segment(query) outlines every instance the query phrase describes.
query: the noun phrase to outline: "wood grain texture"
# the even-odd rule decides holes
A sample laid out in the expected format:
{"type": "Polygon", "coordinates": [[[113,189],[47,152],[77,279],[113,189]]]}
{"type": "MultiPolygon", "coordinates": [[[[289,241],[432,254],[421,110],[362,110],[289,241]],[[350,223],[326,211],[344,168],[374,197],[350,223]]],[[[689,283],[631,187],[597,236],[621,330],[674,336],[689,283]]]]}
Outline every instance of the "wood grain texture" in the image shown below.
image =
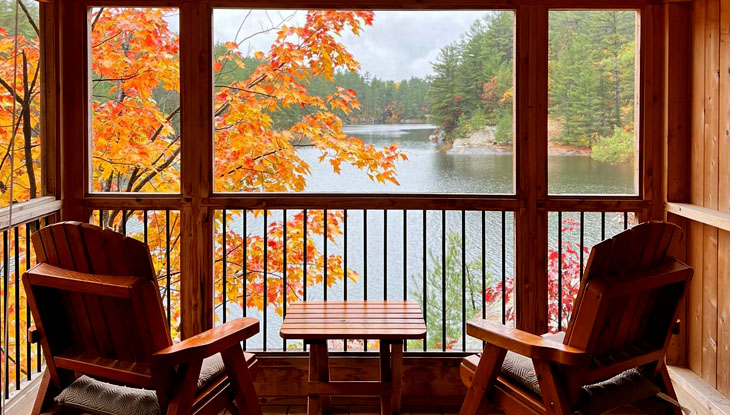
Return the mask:
{"type": "Polygon", "coordinates": [[[703,259],[702,263],[703,271],[702,314],[702,376],[704,380],[715,387],[718,368],[717,353],[717,336],[718,322],[717,318],[718,270],[718,229],[704,224],[703,233],[704,237],[703,250],[703,259]]]}
{"type": "Polygon", "coordinates": [[[183,312],[181,318],[182,337],[187,338],[213,327],[213,211],[202,206],[202,200],[211,196],[212,187],[213,110],[211,101],[213,72],[212,63],[212,10],[207,4],[182,3],[180,11],[181,30],[180,43],[181,50],[192,50],[198,53],[181,54],[180,65],[181,89],[188,92],[181,96],[181,187],[183,200],[187,202],[181,212],[181,308],[183,312]]]}
{"type": "Polygon", "coordinates": [[[258,332],[258,321],[250,318],[237,319],[174,345],[170,337],[150,256],[146,245],[129,237],[85,223],[75,222],[60,222],[41,229],[33,234],[32,238],[40,263],[23,274],[23,282],[35,324],[35,336],[42,344],[49,381],[44,383],[33,414],[38,415],[51,405],[50,395],[66,387],[78,376],[82,374],[133,387],[155,388],[162,411],[169,414],[189,414],[192,408],[198,413],[217,413],[233,404],[225,402],[225,396],[231,396],[252,415],[261,414],[248,371],[255,361],[247,362],[240,343],[258,332]],[[196,389],[203,359],[221,352],[228,375],[222,374],[212,381],[224,389],[232,387],[231,394],[218,397],[220,390],[213,388],[196,389]],[[174,373],[181,374],[179,379],[171,378],[174,373]]]}
{"type": "Polygon", "coordinates": [[[290,305],[281,327],[280,334],[283,339],[331,339],[354,338],[377,339],[421,339],[425,336],[426,328],[418,303],[411,301],[331,301],[301,302],[290,305]],[[354,321],[363,321],[366,323],[354,323],[354,321]],[[373,321],[368,320],[373,317],[373,321]]]}
{"type": "Polygon", "coordinates": [[[717,335],[717,362],[719,362],[717,369],[717,379],[716,386],[719,391],[727,396],[730,396],[730,370],[728,370],[728,365],[730,361],[730,232],[726,231],[720,230],[718,236],[718,270],[717,287],[718,313],[717,318],[718,322],[717,335]]]}

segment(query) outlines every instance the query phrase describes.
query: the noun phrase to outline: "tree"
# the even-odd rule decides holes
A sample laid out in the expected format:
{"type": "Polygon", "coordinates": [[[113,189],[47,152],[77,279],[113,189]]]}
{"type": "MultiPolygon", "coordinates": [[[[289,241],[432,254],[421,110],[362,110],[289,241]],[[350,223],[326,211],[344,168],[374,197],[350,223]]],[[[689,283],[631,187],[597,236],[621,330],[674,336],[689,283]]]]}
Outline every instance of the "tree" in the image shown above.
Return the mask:
{"type": "MultiPolygon", "coordinates": [[[[397,183],[395,162],[406,158],[395,145],[378,149],[344,133],[338,113],[347,114],[360,106],[355,91],[337,86],[324,97],[310,92],[310,85],[321,80],[333,82],[337,71],[356,72],[360,65],[337,39],[346,31],[358,34],[373,21],[373,12],[308,11],[303,26],[277,24],[268,29],[278,34],[269,50],[245,54],[241,49],[244,38],[238,36],[216,47],[214,67],[215,85],[214,185],[216,191],[241,192],[303,191],[311,168],[296,152],[303,147],[315,148],[320,154],[320,162],[329,163],[335,173],[339,172],[342,164],[356,166],[373,181],[397,183]]],[[[172,9],[96,9],[92,12],[93,138],[94,190],[101,191],[175,192],[179,190],[179,77],[178,38],[168,24],[172,9]]],[[[242,235],[227,228],[225,247],[222,241],[222,212],[216,216],[216,274],[223,279],[217,281],[216,303],[220,304],[224,284],[230,302],[239,303],[245,298],[247,307],[263,308],[272,304],[280,314],[285,296],[289,302],[303,298],[304,273],[309,284],[322,283],[326,266],[329,285],[343,278],[357,278],[353,270],[343,270],[338,255],[324,256],[310,240],[326,233],[332,244],[341,233],[342,211],[331,211],[326,218],[322,211],[312,210],[305,216],[302,211],[282,220],[269,222],[264,235],[249,233],[242,235]],[[225,276],[222,269],[222,258],[225,254],[227,261],[225,276]],[[282,281],[286,270],[287,286],[282,281]]],[[[119,212],[109,212],[102,217],[106,226],[122,229],[119,212]]],[[[158,228],[150,231],[159,237],[149,240],[151,244],[162,244],[166,238],[164,230],[158,228]]],[[[226,223],[242,220],[239,212],[226,211],[226,223]]],[[[170,242],[179,241],[179,226],[176,221],[170,242]]],[[[165,252],[152,245],[152,252],[159,256],[165,252]]],[[[265,212],[252,212],[260,219],[265,212]]],[[[139,222],[144,217],[139,213],[134,216],[139,222]]],[[[173,278],[180,279],[177,269],[173,278]]]]}
{"type": "MultiPolygon", "coordinates": [[[[0,208],[41,196],[41,174],[40,155],[41,133],[40,122],[41,112],[41,78],[38,17],[38,6],[33,2],[0,0],[0,208]],[[15,23],[17,11],[17,32],[15,23]]],[[[4,270],[7,280],[0,292],[0,297],[8,300],[1,309],[7,309],[8,319],[0,325],[3,347],[8,346],[1,354],[3,366],[7,357],[7,368],[9,387],[15,387],[16,374],[21,378],[26,378],[29,362],[31,371],[39,368],[35,358],[37,351],[34,347],[30,352],[22,343],[26,342],[27,309],[24,290],[16,283],[17,277],[26,270],[28,256],[32,254],[25,249],[29,229],[34,230],[37,224],[32,224],[27,227],[21,225],[16,231],[10,230],[6,233],[4,270]],[[10,322],[17,322],[21,329],[17,331],[10,322]],[[4,325],[8,325],[8,339],[5,338],[4,325]],[[14,353],[17,345],[20,353],[14,353]]]]}

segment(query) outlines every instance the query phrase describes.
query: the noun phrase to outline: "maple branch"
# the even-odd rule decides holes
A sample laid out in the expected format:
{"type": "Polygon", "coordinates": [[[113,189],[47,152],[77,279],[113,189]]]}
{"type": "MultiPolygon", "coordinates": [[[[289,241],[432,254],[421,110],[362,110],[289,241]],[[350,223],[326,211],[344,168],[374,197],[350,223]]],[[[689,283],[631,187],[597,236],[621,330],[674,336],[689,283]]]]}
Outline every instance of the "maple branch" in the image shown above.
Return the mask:
{"type": "Polygon", "coordinates": [[[105,8],[103,7],[101,7],[98,12],[91,24],[91,31],[93,32],[94,29],[96,24],[100,18],[105,8]]]}
{"type": "Polygon", "coordinates": [[[248,89],[235,87],[226,85],[215,85],[215,87],[220,88],[225,88],[242,92],[255,94],[277,99],[277,97],[273,95],[248,89]]]}
{"type": "Polygon", "coordinates": [[[157,167],[138,183],[135,187],[135,192],[140,191],[144,185],[145,185],[160,172],[171,165],[176,159],[180,152],[181,147],[177,147],[179,148],[175,149],[172,155],[167,161],[157,167]]]}
{"type": "MultiPolygon", "coordinates": [[[[156,141],[157,138],[161,132],[165,125],[161,123],[152,136],[151,135],[150,141],[152,142],[156,141]]],[[[169,123],[176,114],[180,111],[181,107],[179,106],[169,114],[165,121],[169,123]]]]}
{"type": "Polygon", "coordinates": [[[0,85],[2,85],[7,90],[10,95],[15,97],[15,98],[18,103],[22,103],[22,97],[16,92],[14,92],[12,88],[4,79],[0,78],[0,85]]]}
{"type": "Polygon", "coordinates": [[[120,31],[115,34],[110,36],[103,40],[93,45],[92,44],[92,49],[102,45],[107,42],[117,37],[123,33],[123,31],[120,31]]]}
{"type": "Polygon", "coordinates": [[[29,11],[25,5],[22,0],[17,0],[18,5],[19,5],[26,16],[30,24],[34,30],[36,34],[36,35],[40,37],[40,31],[37,25],[33,19],[29,11]]]}

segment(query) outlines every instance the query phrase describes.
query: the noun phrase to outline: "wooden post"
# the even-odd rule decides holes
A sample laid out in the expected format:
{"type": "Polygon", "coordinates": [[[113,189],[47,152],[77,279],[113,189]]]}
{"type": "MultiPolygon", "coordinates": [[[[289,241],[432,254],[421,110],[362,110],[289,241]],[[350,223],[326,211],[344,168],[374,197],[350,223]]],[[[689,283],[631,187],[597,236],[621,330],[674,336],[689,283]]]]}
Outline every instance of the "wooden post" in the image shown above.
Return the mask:
{"type": "Polygon", "coordinates": [[[182,220],[181,237],[181,285],[182,337],[186,338],[213,327],[213,213],[202,202],[211,195],[212,184],[213,111],[212,62],[212,10],[207,3],[187,2],[182,4],[180,13],[181,89],[186,92],[181,95],[181,171],[183,206],[181,213],[182,220]]]}
{"type": "Polygon", "coordinates": [[[516,300],[516,324],[518,328],[538,334],[546,332],[548,323],[547,290],[547,210],[538,207],[538,202],[547,199],[547,80],[548,12],[546,7],[541,5],[523,5],[518,8],[516,19],[516,99],[523,104],[516,107],[516,140],[517,194],[524,204],[517,212],[515,218],[516,246],[516,300]]]}
{"type": "MultiPolygon", "coordinates": [[[[691,5],[687,3],[667,3],[664,7],[664,73],[663,150],[664,157],[663,172],[663,183],[665,202],[689,202],[689,101],[690,23],[691,5]]],[[[685,298],[680,305],[680,334],[672,337],[667,356],[667,363],[675,365],[687,365],[687,302],[685,298]]],[[[682,245],[674,255],[682,261],[686,261],[687,221],[677,215],[667,214],[667,220],[677,224],[685,230],[685,236],[682,240],[682,245]]]]}
{"type": "Polygon", "coordinates": [[[61,104],[60,113],[61,149],[61,197],[63,201],[61,216],[61,220],[75,220],[84,221],[88,219],[82,203],[89,182],[88,169],[88,95],[87,63],[88,59],[88,31],[79,29],[87,26],[87,9],[81,2],[65,1],[59,6],[60,16],[60,40],[59,91],[61,104]]]}

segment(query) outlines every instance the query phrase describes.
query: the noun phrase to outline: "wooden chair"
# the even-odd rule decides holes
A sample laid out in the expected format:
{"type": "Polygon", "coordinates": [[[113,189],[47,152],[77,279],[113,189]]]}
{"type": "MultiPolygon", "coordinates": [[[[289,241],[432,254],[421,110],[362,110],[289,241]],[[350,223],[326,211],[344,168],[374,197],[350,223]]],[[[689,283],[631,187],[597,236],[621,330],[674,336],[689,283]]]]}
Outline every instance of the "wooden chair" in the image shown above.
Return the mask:
{"type": "Polygon", "coordinates": [[[32,413],[95,413],[85,403],[125,406],[120,413],[137,413],[130,406],[146,399],[146,403],[159,406],[159,413],[176,414],[217,414],[226,408],[233,413],[262,414],[250,374],[257,364],[254,355],[243,353],[240,343],[260,330],[258,321],[250,318],[237,319],[175,344],[171,339],[150,255],[146,245],[134,239],[86,223],[64,222],[45,227],[31,236],[38,264],[22,276],[35,325],[29,332],[31,340],[40,342],[45,357],[46,367],[37,399],[32,413]],[[53,400],[60,392],[65,398],[61,406],[53,400]],[[104,390],[103,398],[85,395],[104,390]],[[68,408],[72,407],[85,410],[78,412],[68,408]]]}
{"type": "Polygon", "coordinates": [[[566,333],[540,336],[479,319],[469,321],[467,333],[486,342],[482,354],[466,357],[461,366],[461,376],[468,389],[461,411],[462,415],[495,408],[507,414],[587,414],[598,413],[654,395],[660,391],[676,400],[664,360],[671,336],[677,325],[678,304],[687,291],[692,274],[692,268],[672,258],[671,252],[682,236],[682,230],[675,225],[661,222],[651,222],[636,226],[596,245],[591,251],[566,333]],[[610,398],[602,400],[600,392],[608,392],[610,398]]]}

